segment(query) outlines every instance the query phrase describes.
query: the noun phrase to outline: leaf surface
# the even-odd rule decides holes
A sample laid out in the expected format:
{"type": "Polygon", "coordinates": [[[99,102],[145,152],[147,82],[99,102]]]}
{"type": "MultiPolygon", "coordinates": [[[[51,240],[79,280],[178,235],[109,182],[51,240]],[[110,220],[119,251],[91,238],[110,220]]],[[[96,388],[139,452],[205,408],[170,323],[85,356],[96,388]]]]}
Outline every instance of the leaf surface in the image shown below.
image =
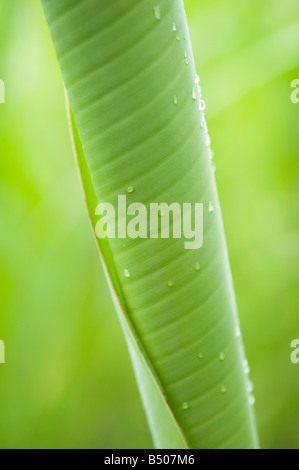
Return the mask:
{"type": "Polygon", "coordinates": [[[196,74],[183,3],[178,0],[160,0],[158,4],[151,0],[64,0],[42,0],[71,106],[70,118],[80,174],[93,229],[100,218],[94,213],[98,202],[107,202],[117,208],[118,195],[127,195],[127,204],[138,202],[149,208],[150,203],[204,203],[204,243],[201,249],[186,250],[183,239],[113,238],[97,241],[130,351],[139,387],[156,446],[166,448],[254,448],[258,446],[252,407],[250,401],[246,363],[238,324],[235,300],[209,144],[200,95],[195,83],[196,74]]]}

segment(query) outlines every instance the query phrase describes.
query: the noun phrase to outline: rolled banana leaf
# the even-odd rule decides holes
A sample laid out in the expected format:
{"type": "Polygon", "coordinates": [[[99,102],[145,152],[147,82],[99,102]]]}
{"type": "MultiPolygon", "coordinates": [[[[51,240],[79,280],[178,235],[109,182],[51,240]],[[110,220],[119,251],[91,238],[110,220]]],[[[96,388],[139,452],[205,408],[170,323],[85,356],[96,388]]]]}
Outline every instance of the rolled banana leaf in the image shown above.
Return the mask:
{"type": "MultiPolygon", "coordinates": [[[[183,0],[42,0],[70,104],[69,117],[77,163],[89,214],[95,235],[103,217],[98,204],[110,204],[115,210],[115,237],[96,238],[107,277],[126,339],[155,446],[168,449],[195,448],[258,448],[248,363],[244,354],[215,178],[215,169],[204,111],[205,105],[196,73],[183,0]],[[203,243],[186,247],[184,238],[162,238],[163,210],[159,211],[160,223],[156,237],[152,237],[148,226],[144,234],[132,239],[122,228],[128,217],[127,206],[137,203],[141,204],[150,212],[151,204],[180,205],[189,204],[191,221],[198,222],[196,207],[203,207],[203,243]],[[120,196],[126,207],[119,208],[120,196]]],[[[182,212],[180,222],[185,223],[182,212]]]]}

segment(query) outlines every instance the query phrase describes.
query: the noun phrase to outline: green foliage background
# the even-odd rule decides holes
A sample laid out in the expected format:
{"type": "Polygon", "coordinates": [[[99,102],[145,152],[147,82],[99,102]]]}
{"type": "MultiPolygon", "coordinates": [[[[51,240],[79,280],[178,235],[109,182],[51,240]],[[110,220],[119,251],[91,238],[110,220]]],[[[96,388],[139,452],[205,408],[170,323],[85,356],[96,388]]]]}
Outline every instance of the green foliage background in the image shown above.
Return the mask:
{"type": "MultiPolygon", "coordinates": [[[[126,348],[96,252],[75,169],[66,122],[63,85],[41,6],[36,0],[1,0],[0,9],[2,24],[0,35],[0,78],[6,83],[6,103],[0,105],[0,338],[6,342],[6,365],[0,365],[0,447],[78,447],[131,448],[152,446],[126,348]]],[[[185,0],[195,58],[207,107],[207,116],[217,167],[217,178],[245,343],[255,385],[256,410],[262,448],[299,448],[299,442],[299,367],[290,363],[290,341],[299,337],[299,217],[298,213],[299,195],[299,106],[290,102],[290,82],[299,76],[299,5],[297,0],[227,0],[185,0]]]]}

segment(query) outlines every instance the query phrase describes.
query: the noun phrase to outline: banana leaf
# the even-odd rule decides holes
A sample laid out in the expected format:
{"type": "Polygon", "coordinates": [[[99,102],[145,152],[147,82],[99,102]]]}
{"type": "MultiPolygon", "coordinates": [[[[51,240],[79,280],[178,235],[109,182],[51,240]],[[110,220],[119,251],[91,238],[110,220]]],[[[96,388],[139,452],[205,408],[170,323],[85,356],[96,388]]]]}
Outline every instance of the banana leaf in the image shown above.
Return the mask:
{"type": "Polygon", "coordinates": [[[249,367],[244,352],[215,178],[215,168],[204,111],[205,106],[196,73],[183,0],[42,0],[43,6],[60,66],[69,102],[69,119],[78,169],[94,233],[101,217],[97,208],[99,203],[110,203],[116,210],[116,230],[120,226],[122,216],[118,210],[119,195],[126,196],[127,204],[142,203],[147,209],[153,203],[203,204],[203,245],[196,249],[186,249],[182,238],[120,237],[95,238],[126,339],[155,446],[170,449],[193,448],[258,448],[258,442],[253,407],[252,387],[248,377],[249,367]]]}

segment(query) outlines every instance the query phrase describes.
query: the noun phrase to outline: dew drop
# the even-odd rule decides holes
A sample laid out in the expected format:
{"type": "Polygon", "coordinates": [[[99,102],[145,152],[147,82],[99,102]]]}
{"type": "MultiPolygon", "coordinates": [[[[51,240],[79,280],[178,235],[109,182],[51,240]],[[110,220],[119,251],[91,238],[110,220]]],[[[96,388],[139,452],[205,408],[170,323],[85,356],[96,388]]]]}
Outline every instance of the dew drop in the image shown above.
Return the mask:
{"type": "Polygon", "coordinates": [[[188,66],[189,65],[189,61],[187,57],[185,60],[185,64],[188,66]]]}
{"type": "Polygon", "coordinates": [[[178,105],[178,97],[175,95],[173,99],[174,104],[177,105],[178,105]]]}
{"type": "Polygon", "coordinates": [[[184,52],[184,57],[187,58],[187,51],[184,52]]]}
{"type": "Polygon", "coordinates": [[[167,286],[170,288],[172,288],[174,286],[174,282],[170,280],[167,282],[167,286]]]}
{"type": "Polygon", "coordinates": [[[183,402],[182,405],[183,410],[188,410],[189,409],[189,405],[188,402],[183,402]]]}
{"type": "Polygon", "coordinates": [[[214,158],[214,153],[210,148],[209,156],[211,160],[214,158]]]}
{"type": "Polygon", "coordinates": [[[177,24],[173,23],[172,31],[175,32],[177,29],[176,25],[177,24]]]}
{"type": "Polygon", "coordinates": [[[219,356],[219,360],[222,361],[226,360],[225,359],[225,353],[224,352],[220,352],[219,356]]]}
{"type": "Polygon", "coordinates": [[[129,273],[128,269],[124,269],[124,275],[126,278],[130,278],[131,276],[130,271],[129,273]]]}
{"type": "Polygon", "coordinates": [[[197,75],[196,74],[194,81],[196,85],[198,85],[200,81],[200,77],[197,75]]]}
{"type": "Polygon", "coordinates": [[[223,385],[221,388],[221,393],[224,394],[227,392],[227,388],[223,385]]]}
{"type": "Polygon", "coordinates": [[[201,267],[199,262],[195,262],[195,263],[194,267],[196,272],[200,271],[201,267]]]}
{"type": "Polygon", "coordinates": [[[129,186],[127,189],[127,193],[129,193],[129,194],[134,192],[135,190],[136,189],[132,186],[129,186]]]}
{"type": "Polygon", "coordinates": [[[158,5],[154,7],[154,13],[156,20],[160,20],[161,19],[161,15],[160,6],[158,5]]]}
{"type": "Polygon", "coordinates": [[[199,102],[199,109],[200,111],[204,111],[206,106],[205,103],[205,101],[201,99],[199,102]]]}
{"type": "Polygon", "coordinates": [[[252,406],[255,404],[255,400],[256,401],[254,396],[252,395],[250,395],[249,398],[249,405],[252,406]]]}
{"type": "Polygon", "coordinates": [[[179,35],[177,35],[176,38],[178,42],[180,42],[180,38],[181,39],[179,35]]]}
{"type": "Polygon", "coordinates": [[[209,203],[209,211],[210,213],[214,212],[214,206],[211,200],[209,203]]]}
{"type": "Polygon", "coordinates": [[[198,357],[201,361],[204,357],[203,353],[199,353],[198,356],[198,357]]]}
{"type": "Polygon", "coordinates": [[[247,376],[250,372],[250,368],[247,360],[245,358],[243,361],[243,366],[244,372],[247,376]]]}
{"type": "Polygon", "coordinates": [[[206,147],[210,147],[211,143],[211,139],[208,133],[207,135],[206,133],[205,142],[206,147]]]}
{"type": "Polygon", "coordinates": [[[240,337],[241,335],[241,331],[239,325],[236,325],[235,331],[235,335],[236,337],[240,337]]]}
{"type": "Polygon", "coordinates": [[[247,390],[250,394],[254,389],[254,386],[251,380],[248,380],[247,383],[247,390]]]}
{"type": "Polygon", "coordinates": [[[194,86],[192,89],[192,99],[195,101],[197,97],[196,89],[194,86]]]}
{"type": "Polygon", "coordinates": [[[212,165],[211,166],[214,173],[216,170],[216,166],[215,162],[212,161],[212,165]]]}

